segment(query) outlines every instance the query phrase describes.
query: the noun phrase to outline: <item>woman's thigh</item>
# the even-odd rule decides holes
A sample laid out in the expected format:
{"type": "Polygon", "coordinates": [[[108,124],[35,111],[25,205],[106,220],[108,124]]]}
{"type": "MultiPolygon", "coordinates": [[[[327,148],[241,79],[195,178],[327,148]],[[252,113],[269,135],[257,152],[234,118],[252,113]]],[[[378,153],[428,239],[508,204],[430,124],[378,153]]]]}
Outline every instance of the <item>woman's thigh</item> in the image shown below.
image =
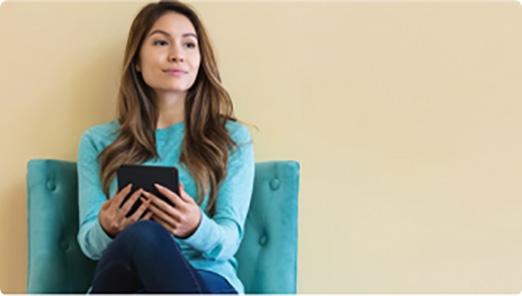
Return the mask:
{"type": "Polygon", "coordinates": [[[131,225],[119,234],[114,239],[107,248],[97,266],[93,281],[93,292],[106,291],[134,291],[138,290],[179,292],[202,292],[206,290],[203,281],[197,272],[184,257],[178,245],[172,238],[169,232],[156,222],[152,221],[141,221],[131,225]]]}
{"type": "Polygon", "coordinates": [[[205,285],[210,293],[217,294],[221,293],[230,294],[238,294],[236,290],[230,285],[226,279],[216,273],[210,271],[197,269],[198,272],[205,285]]]}

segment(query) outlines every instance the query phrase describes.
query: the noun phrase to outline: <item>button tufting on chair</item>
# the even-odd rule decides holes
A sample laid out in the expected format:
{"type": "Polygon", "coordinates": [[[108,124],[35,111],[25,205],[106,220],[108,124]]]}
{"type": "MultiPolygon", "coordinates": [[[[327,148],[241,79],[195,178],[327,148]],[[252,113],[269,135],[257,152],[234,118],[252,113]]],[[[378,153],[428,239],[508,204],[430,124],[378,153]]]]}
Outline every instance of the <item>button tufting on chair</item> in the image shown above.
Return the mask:
{"type": "MultiPolygon", "coordinates": [[[[96,262],[87,258],[81,251],[76,238],[78,230],[78,196],[76,163],[66,161],[47,159],[35,159],[28,162],[27,183],[28,229],[29,234],[28,253],[27,293],[85,293],[92,282],[96,262]]],[[[245,223],[243,239],[236,255],[238,275],[245,287],[245,293],[295,294],[297,283],[297,224],[299,180],[299,163],[295,161],[273,161],[256,163],[254,185],[250,207],[245,223]],[[286,186],[279,186],[282,181],[286,186]]]]}
{"type": "Polygon", "coordinates": [[[268,235],[265,234],[261,235],[259,239],[259,243],[261,246],[265,246],[267,244],[268,240],[267,236],[268,235]]]}
{"type": "Polygon", "coordinates": [[[46,185],[47,189],[52,192],[55,191],[56,187],[56,182],[55,184],[54,180],[50,179],[48,181],[47,179],[46,185]]]}
{"type": "Polygon", "coordinates": [[[274,191],[278,189],[280,185],[280,180],[277,178],[273,178],[270,182],[270,186],[273,191],[274,189],[274,191]]]}

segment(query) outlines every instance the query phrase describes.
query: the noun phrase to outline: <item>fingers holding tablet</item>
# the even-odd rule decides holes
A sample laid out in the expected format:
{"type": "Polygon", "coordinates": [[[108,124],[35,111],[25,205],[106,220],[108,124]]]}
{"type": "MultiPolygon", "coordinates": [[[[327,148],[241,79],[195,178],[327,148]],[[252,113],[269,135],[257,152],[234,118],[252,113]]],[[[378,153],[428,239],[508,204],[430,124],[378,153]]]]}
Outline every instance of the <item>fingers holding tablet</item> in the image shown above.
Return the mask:
{"type": "Polygon", "coordinates": [[[105,232],[111,237],[113,238],[128,226],[140,220],[140,216],[144,215],[143,220],[147,220],[151,218],[151,214],[145,212],[150,207],[150,202],[146,201],[140,204],[137,210],[131,215],[128,214],[136,204],[137,200],[142,196],[142,189],[138,189],[130,195],[132,184],[129,184],[104,203],[98,215],[99,215],[100,224],[105,232]],[[125,200],[122,206],[121,203],[125,200]]]}
{"type": "MultiPolygon", "coordinates": [[[[149,209],[150,205],[151,202],[147,200],[144,200],[140,193],[138,196],[142,202],[138,209],[128,218],[126,218],[127,226],[136,222],[140,220],[148,220],[152,214],[152,213],[148,212],[143,216],[144,213],[149,209]]],[[[128,200],[130,202],[130,206],[128,207],[129,211],[132,205],[132,198],[128,200]]]]}
{"type": "Polygon", "coordinates": [[[119,213],[120,217],[128,217],[129,212],[138,199],[142,194],[142,189],[140,188],[133,193],[130,198],[126,199],[124,203],[120,208],[120,209],[119,213]]]}

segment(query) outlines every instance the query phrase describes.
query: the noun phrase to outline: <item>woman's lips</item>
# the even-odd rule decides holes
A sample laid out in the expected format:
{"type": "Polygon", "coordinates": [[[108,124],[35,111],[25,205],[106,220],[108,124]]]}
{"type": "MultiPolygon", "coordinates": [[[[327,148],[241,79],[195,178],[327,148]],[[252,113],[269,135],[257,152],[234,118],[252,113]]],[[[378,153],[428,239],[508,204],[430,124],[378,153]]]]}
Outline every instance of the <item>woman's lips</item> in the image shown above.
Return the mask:
{"type": "Polygon", "coordinates": [[[171,71],[167,70],[169,71],[164,71],[167,75],[172,76],[181,76],[186,74],[186,72],[181,70],[169,70],[171,71]]]}

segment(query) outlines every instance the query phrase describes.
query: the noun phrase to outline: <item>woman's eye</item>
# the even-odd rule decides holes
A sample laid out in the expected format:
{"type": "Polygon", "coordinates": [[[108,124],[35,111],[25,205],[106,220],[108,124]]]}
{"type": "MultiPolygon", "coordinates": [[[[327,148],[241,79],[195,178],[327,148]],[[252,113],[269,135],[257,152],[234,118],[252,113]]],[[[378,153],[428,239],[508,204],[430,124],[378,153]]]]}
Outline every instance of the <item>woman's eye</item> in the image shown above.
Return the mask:
{"type": "Polygon", "coordinates": [[[194,43],[188,43],[186,44],[189,48],[193,48],[196,47],[196,44],[194,43]]]}
{"type": "Polygon", "coordinates": [[[154,41],[153,45],[155,45],[159,43],[166,43],[166,41],[162,40],[158,40],[154,41]]]}

